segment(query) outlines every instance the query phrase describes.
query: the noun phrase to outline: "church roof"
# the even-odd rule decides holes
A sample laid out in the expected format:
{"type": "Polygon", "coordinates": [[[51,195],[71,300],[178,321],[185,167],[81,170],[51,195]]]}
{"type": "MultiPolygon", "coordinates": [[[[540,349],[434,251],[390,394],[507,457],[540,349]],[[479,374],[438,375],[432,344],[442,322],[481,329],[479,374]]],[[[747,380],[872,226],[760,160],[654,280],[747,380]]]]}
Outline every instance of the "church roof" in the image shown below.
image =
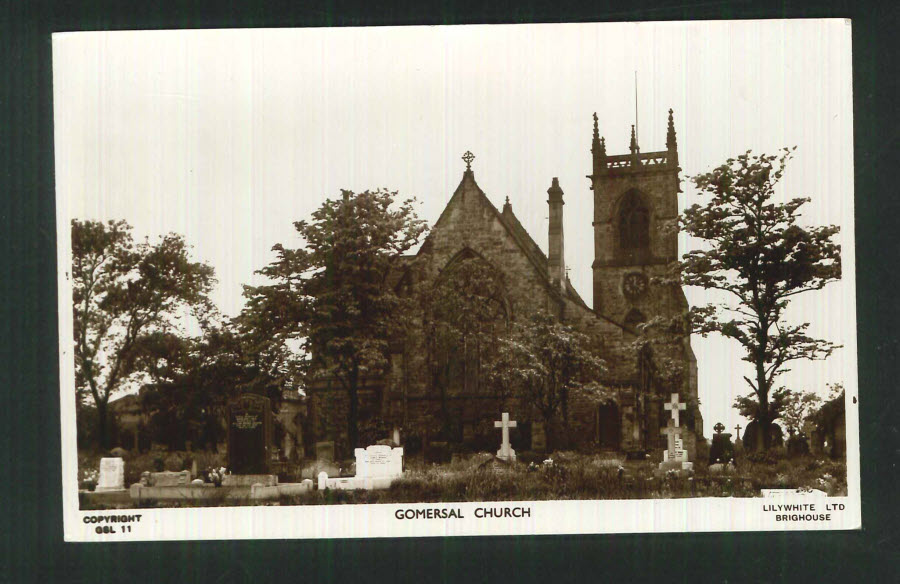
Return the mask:
{"type": "MultiPolygon", "coordinates": [[[[483,203],[496,217],[505,228],[513,240],[530,261],[548,288],[555,293],[560,293],[559,289],[550,282],[548,266],[549,261],[546,255],[530,235],[515,215],[508,203],[504,206],[503,213],[498,210],[480,187],[475,180],[473,171],[469,168],[464,173],[460,183],[432,229],[432,232],[440,228],[441,224],[447,220],[449,210],[453,205],[456,199],[462,196],[467,187],[477,192],[483,203]]],[[[563,293],[568,299],[587,310],[591,311],[569,280],[566,276],[563,293]]],[[[599,317],[621,328],[622,325],[602,315],[594,313],[599,317]]],[[[428,241],[430,234],[422,246],[419,253],[429,249],[428,241]]]]}
{"type": "MultiPolygon", "coordinates": [[[[504,207],[502,213],[498,213],[501,222],[505,225],[521,248],[532,260],[536,265],[540,266],[539,270],[544,278],[550,283],[548,269],[549,261],[547,257],[520,222],[514,213],[511,206],[508,202],[504,207]]],[[[588,308],[567,277],[565,281],[565,293],[569,298],[585,308],[588,308]]],[[[496,209],[488,198],[487,203],[496,211],[496,209]]]]}

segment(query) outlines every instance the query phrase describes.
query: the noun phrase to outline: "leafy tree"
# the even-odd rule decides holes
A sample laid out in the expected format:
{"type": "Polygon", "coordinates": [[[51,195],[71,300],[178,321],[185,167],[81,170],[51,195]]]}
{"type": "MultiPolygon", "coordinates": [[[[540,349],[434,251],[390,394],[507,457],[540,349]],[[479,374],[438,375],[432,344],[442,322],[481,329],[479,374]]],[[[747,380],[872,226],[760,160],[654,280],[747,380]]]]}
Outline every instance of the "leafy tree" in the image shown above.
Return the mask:
{"type": "MultiPolygon", "coordinates": [[[[653,356],[653,361],[656,366],[654,373],[656,378],[666,389],[664,393],[668,394],[673,392],[686,393],[689,372],[686,351],[689,342],[688,337],[690,326],[690,313],[686,310],[672,315],[656,315],[635,327],[638,334],[629,345],[634,355],[648,349],[653,356]]],[[[665,278],[654,279],[665,286],[665,278]]]]}
{"type": "Polygon", "coordinates": [[[688,252],[679,266],[683,284],[723,291],[732,303],[711,304],[693,309],[692,321],[697,331],[704,335],[715,332],[739,342],[744,350],[744,360],[754,365],[755,376],[745,378],[753,393],[739,400],[739,408],[745,411],[762,426],[763,447],[768,448],[770,425],[779,411],[770,402],[770,391],[777,376],[787,371],[786,365],[798,359],[825,359],[839,346],[807,335],[809,323],[789,324],[784,313],[793,297],[803,293],[819,289],[841,277],[840,246],[831,239],[840,231],[838,226],[802,227],[797,224],[800,209],[810,198],[797,198],[781,203],[775,196],[775,186],[782,176],[792,151],[786,148],[779,156],[742,154],[710,172],[692,178],[701,195],[712,195],[704,206],[696,204],[685,210],[681,220],[682,229],[689,235],[703,240],[709,248],[688,252]]]}
{"type": "Polygon", "coordinates": [[[258,272],[272,280],[273,284],[247,288],[246,294],[258,320],[256,326],[265,326],[267,333],[285,341],[298,341],[304,359],[300,364],[308,379],[333,379],[347,392],[348,400],[347,432],[350,448],[358,444],[358,394],[366,379],[382,375],[388,363],[389,342],[398,325],[404,302],[389,285],[388,277],[397,266],[398,258],[417,243],[425,230],[424,222],[418,219],[409,199],[396,206],[396,192],[381,190],[354,193],[344,190],[340,199],[327,201],[313,213],[311,221],[299,221],[294,224],[304,243],[304,248],[289,249],[280,244],[273,247],[278,259],[258,272]]]}
{"type": "Polygon", "coordinates": [[[806,420],[812,413],[816,411],[822,402],[822,399],[815,393],[811,391],[805,391],[805,392],[786,390],[788,394],[781,416],[789,434],[792,435],[803,433],[806,420]]]}
{"type": "Polygon", "coordinates": [[[525,403],[540,413],[548,430],[548,435],[553,439],[555,423],[560,419],[564,427],[568,425],[568,406],[573,394],[587,395],[599,402],[612,395],[595,381],[605,370],[605,365],[592,349],[589,337],[549,315],[540,313],[522,322],[514,322],[509,333],[500,339],[497,358],[491,363],[490,378],[497,384],[512,391],[525,403]]]}
{"type": "Polygon", "coordinates": [[[190,310],[201,322],[208,318],[211,310],[207,295],[214,281],[214,271],[209,265],[189,261],[187,246],[181,236],[169,233],[153,246],[149,243],[134,245],[130,226],[124,221],[103,222],[72,220],[72,266],[76,383],[79,399],[92,398],[98,414],[98,436],[101,447],[108,447],[108,421],[107,408],[110,396],[120,389],[138,371],[141,348],[151,335],[181,333],[180,319],[190,310]]]}

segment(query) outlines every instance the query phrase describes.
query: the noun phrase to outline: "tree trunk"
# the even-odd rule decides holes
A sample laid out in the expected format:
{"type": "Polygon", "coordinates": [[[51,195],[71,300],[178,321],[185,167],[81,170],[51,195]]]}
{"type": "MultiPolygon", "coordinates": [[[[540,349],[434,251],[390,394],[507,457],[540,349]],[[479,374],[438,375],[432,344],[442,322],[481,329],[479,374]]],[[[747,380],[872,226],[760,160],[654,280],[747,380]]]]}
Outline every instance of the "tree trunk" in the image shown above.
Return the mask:
{"type": "Polygon", "coordinates": [[[757,383],[759,388],[758,397],[759,404],[758,413],[758,417],[759,429],[761,433],[761,442],[763,451],[768,451],[770,447],[770,430],[771,424],[768,400],[768,388],[765,383],[765,374],[760,363],[758,367],[757,383]]]}
{"type": "Polygon", "coordinates": [[[104,451],[109,448],[108,414],[107,403],[104,401],[100,400],[95,404],[97,405],[98,421],[98,439],[100,447],[104,451]]]}
{"type": "Polygon", "coordinates": [[[769,326],[768,319],[761,317],[757,334],[758,350],[756,357],[756,374],[758,403],[758,417],[759,429],[762,435],[761,443],[763,451],[768,451],[769,447],[770,421],[770,416],[768,400],[769,386],[766,379],[764,356],[767,349],[767,333],[769,326]]]}
{"type": "Polygon", "coordinates": [[[359,372],[358,364],[354,364],[352,368],[348,385],[348,398],[349,402],[348,415],[348,438],[350,453],[358,446],[358,394],[359,372]]]}

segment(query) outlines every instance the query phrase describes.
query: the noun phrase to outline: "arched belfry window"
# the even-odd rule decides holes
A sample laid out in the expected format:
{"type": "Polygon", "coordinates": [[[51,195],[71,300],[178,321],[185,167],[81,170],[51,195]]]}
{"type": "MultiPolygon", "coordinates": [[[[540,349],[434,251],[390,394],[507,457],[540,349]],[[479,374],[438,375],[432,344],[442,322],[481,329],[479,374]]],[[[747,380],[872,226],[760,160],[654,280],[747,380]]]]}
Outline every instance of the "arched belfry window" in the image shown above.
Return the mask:
{"type": "Polygon", "coordinates": [[[630,191],[624,197],[619,207],[618,222],[619,245],[622,250],[634,250],[645,249],[649,247],[649,231],[650,215],[639,194],[635,191],[630,191]]]}

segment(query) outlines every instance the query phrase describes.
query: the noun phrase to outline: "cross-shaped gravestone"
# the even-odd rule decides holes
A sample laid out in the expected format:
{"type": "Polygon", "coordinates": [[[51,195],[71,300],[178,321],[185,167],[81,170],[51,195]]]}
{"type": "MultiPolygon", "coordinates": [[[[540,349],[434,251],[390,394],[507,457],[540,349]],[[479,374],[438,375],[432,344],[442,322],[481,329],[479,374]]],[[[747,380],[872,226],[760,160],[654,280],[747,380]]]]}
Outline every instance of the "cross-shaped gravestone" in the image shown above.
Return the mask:
{"type": "Polygon", "coordinates": [[[498,458],[505,460],[515,460],[515,451],[511,448],[509,440],[509,428],[514,428],[517,426],[517,422],[509,419],[509,414],[506,412],[502,412],[501,421],[495,421],[494,424],[495,428],[502,428],[502,442],[501,447],[497,454],[498,458]]]}
{"type": "Polygon", "coordinates": [[[470,151],[466,151],[462,157],[463,161],[466,162],[467,168],[467,170],[471,170],[471,164],[474,159],[475,159],[475,155],[470,151]]]}
{"type": "Polygon", "coordinates": [[[670,410],[675,427],[679,427],[679,411],[686,410],[686,404],[679,402],[678,394],[674,392],[671,396],[671,401],[664,404],[664,410],[670,410]]]}
{"type": "Polygon", "coordinates": [[[736,435],[739,440],[740,438],[740,429],[743,427],[739,424],[735,426],[736,431],[736,435]]]}
{"type": "Polygon", "coordinates": [[[672,459],[675,455],[676,449],[676,438],[680,437],[682,430],[680,427],[676,426],[674,420],[670,419],[668,422],[667,427],[660,429],[660,434],[667,434],[667,447],[668,457],[672,459]]]}
{"type": "Polygon", "coordinates": [[[721,434],[725,429],[725,426],[720,422],[719,422],[713,428],[717,434],[721,434]]]}

